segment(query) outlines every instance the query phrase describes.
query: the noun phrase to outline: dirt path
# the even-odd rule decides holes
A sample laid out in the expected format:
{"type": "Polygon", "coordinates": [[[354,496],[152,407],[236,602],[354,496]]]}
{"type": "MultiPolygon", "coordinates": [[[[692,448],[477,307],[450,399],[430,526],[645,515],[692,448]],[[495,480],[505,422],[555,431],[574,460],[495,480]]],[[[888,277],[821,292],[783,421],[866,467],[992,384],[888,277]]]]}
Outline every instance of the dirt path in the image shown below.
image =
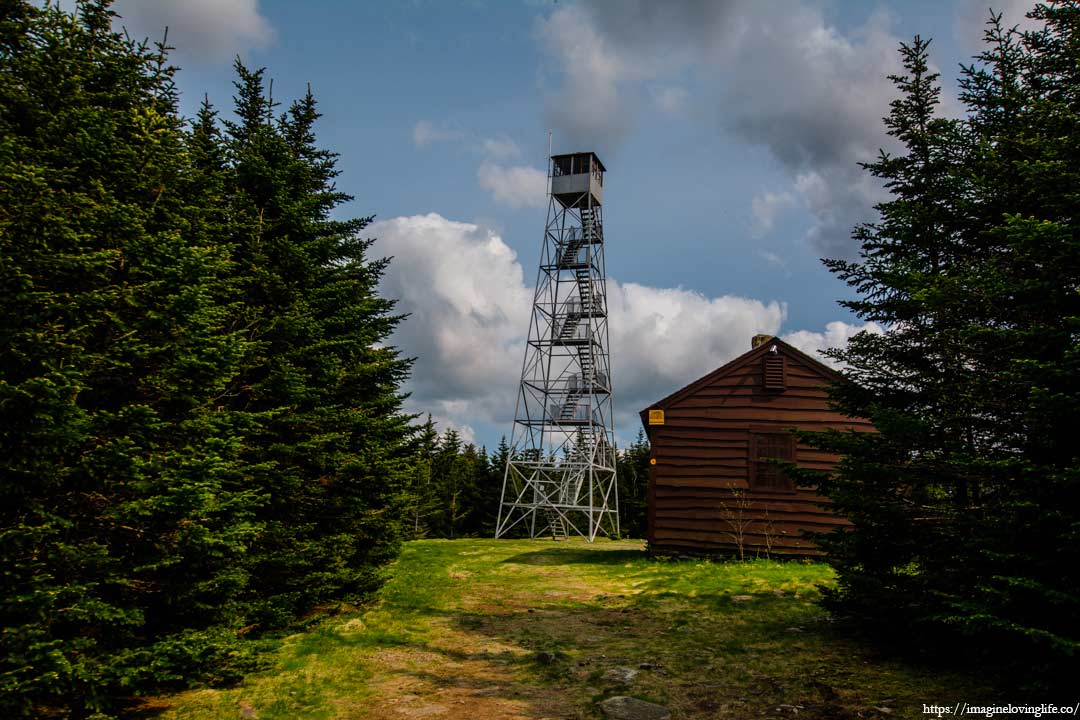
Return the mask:
{"type": "Polygon", "coordinates": [[[921,699],[978,692],[971,678],[957,678],[886,660],[832,632],[823,611],[815,603],[817,584],[830,580],[828,568],[798,564],[755,563],[657,562],[645,557],[640,543],[569,543],[469,540],[412,542],[406,548],[377,606],[332,620],[283,641],[276,667],[230,690],[202,690],[157,700],[155,715],[177,720],[374,720],[599,720],[598,702],[615,695],[628,695],[665,706],[676,720],[796,716],[800,719],[921,717],[921,699]]]}
{"type": "MultiPolygon", "coordinates": [[[[611,586],[599,587],[574,573],[569,566],[549,564],[549,555],[522,562],[529,577],[515,580],[519,568],[506,568],[497,581],[477,576],[456,564],[446,570],[458,589],[447,608],[452,615],[427,619],[430,641],[420,646],[389,648],[374,652],[369,658],[375,673],[371,680],[368,717],[435,718],[442,720],[521,720],[582,718],[580,693],[572,692],[565,683],[537,683],[536,674],[554,676],[565,658],[582,653],[579,645],[605,646],[607,631],[561,609],[592,601],[611,586]]],[[[639,542],[620,548],[638,550],[639,542]]],[[[545,545],[537,548],[542,552],[552,549],[545,545]]]]}

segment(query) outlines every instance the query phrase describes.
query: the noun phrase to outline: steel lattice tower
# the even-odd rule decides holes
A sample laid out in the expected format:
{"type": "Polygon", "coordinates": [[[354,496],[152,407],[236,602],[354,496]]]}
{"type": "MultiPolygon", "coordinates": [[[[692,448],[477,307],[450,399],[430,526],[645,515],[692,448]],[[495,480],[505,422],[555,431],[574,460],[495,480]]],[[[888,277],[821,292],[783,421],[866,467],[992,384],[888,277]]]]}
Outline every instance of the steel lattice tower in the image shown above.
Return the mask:
{"type": "Polygon", "coordinates": [[[613,405],[610,369],[602,213],[603,166],[594,152],[552,156],[549,168],[549,206],[509,454],[505,471],[496,538],[523,524],[531,538],[546,534],[562,539],[573,533],[593,541],[598,534],[619,535],[614,436],[613,405]]]}

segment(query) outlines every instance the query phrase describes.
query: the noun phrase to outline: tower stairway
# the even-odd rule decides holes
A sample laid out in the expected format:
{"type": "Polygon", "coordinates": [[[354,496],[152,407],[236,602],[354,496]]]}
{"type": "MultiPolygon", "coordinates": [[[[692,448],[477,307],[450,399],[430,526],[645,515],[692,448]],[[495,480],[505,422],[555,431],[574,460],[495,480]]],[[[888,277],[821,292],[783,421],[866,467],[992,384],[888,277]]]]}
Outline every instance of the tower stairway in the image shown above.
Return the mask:
{"type": "Polygon", "coordinates": [[[554,508],[548,506],[545,511],[553,539],[558,540],[567,540],[569,534],[566,519],[554,508]]]}
{"type": "Polygon", "coordinates": [[[563,245],[558,261],[558,265],[559,269],[574,269],[583,267],[587,267],[588,262],[581,262],[578,256],[580,249],[586,245],[583,234],[574,233],[567,242],[563,245]]]}

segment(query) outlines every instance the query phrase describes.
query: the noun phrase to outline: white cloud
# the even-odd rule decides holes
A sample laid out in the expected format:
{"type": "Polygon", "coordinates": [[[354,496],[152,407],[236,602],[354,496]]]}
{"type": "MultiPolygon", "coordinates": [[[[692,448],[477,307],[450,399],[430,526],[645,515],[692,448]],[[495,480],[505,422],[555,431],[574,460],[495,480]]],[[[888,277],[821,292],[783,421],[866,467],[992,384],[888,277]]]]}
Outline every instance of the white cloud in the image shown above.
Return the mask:
{"type": "Polygon", "coordinates": [[[112,9],[120,15],[115,24],[126,27],[134,38],[160,39],[168,26],[168,43],[176,48],[176,53],[187,62],[204,60],[217,61],[228,60],[248,49],[266,47],[274,40],[275,31],[268,19],[260,12],[258,0],[117,0],[112,9]]]}
{"type": "Polygon", "coordinates": [[[415,123],[412,132],[412,138],[415,147],[422,149],[434,143],[461,139],[464,134],[460,131],[436,126],[428,120],[421,120],[415,123]]]}
{"type": "Polygon", "coordinates": [[[637,431],[637,414],[641,409],[750,349],[750,339],[757,333],[778,333],[786,314],[784,304],[734,296],[708,297],[700,293],[680,288],[657,288],[631,283],[622,284],[609,280],[608,286],[613,382],[615,389],[617,420],[624,429],[628,423],[637,431]]]}
{"type": "Polygon", "coordinates": [[[484,161],[478,169],[477,174],[480,185],[491,192],[496,201],[514,208],[527,207],[543,207],[547,201],[547,175],[545,171],[531,166],[506,166],[484,161]]]}
{"type": "MultiPolygon", "coordinates": [[[[410,313],[391,340],[405,355],[418,357],[409,383],[411,412],[431,412],[445,426],[455,426],[464,434],[480,423],[496,424],[510,431],[533,295],[513,250],[493,231],[470,223],[455,222],[434,213],[381,221],[370,226],[376,252],[394,257],[379,289],[385,296],[400,299],[399,310],[410,313]]],[[[731,296],[710,297],[684,288],[659,288],[609,279],[610,342],[619,434],[624,439],[636,434],[638,410],[748,350],[753,334],[779,332],[787,311],[783,303],[731,296]]]]}
{"type": "Polygon", "coordinates": [[[813,357],[833,367],[840,367],[839,363],[822,355],[821,351],[845,346],[850,338],[860,332],[864,331],[876,334],[883,334],[883,328],[875,322],[868,322],[862,325],[855,325],[840,321],[835,321],[827,324],[825,332],[821,333],[803,330],[782,335],[783,340],[813,357]]]}
{"type": "Polygon", "coordinates": [[[376,222],[368,229],[376,239],[375,252],[394,257],[379,289],[385,296],[400,299],[399,310],[412,314],[398,329],[392,341],[407,355],[417,357],[410,384],[410,409],[431,413],[462,426],[484,418],[508,424],[512,419],[514,393],[521,365],[532,297],[525,285],[523,271],[512,249],[494,232],[473,224],[452,221],[433,213],[376,222]]]}
{"type": "Polygon", "coordinates": [[[790,192],[775,193],[771,192],[766,192],[752,198],[751,207],[755,222],[752,231],[754,235],[759,237],[771,232],[775,224],[776,217],[785,210],[795,207],[796,203],[795,198],[790,192]]]}

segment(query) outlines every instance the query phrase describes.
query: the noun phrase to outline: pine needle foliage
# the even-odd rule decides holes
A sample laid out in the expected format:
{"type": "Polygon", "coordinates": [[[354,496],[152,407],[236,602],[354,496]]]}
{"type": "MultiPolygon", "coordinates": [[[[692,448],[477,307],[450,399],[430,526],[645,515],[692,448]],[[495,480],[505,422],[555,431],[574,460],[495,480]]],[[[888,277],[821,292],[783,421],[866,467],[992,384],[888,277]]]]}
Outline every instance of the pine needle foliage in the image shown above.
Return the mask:
{"type": "Polygon", "coordinates": [[[260,72],[238,66],[237,122],[222,126],[207,103],[190,126],[180,116],[166,46],[134,42],[114,31],[106,0],[81,1],[75,11],[11,0],[0,11],[0,568],[0,713],[5,717],[103,717],[122,708],[124,699],[170,687],[235,680],[253,666],[252,637],[288,624],[318,604],[365,594],[378,585],[378,569],[397,552],[399,498],[411,447],[398,389],[409,367],[385,341],[400,319],[375,289],[387,261],[367,259],[370,241],[358,239],[369,219],[332,220],[329,213],[348,198],[334,188],[334,156],[314,143],[315,103],[310,92],[277,118],[262,93],[260,72]]]}
{"type": "Polygon", "coordinates": [[[939,116],[937,76],[929,71],[929,43],[919,38],[901,48],[906,74],[892,78],[900,93],[885,124],[905,149],[864,166],[892,193],[879,207],[880,220],[855,229],[862,248],[858,261],[826,260],[827,266],[859,293],[843,306],[888,328],[884,335],[861,334],[832,356],[846,363],[843,380],[833,388],[832,401],[845,414],[872,419],[878,433],[808,435],[814,444],[845,456],[835,473],[819,480],[822,488],[855,523],[854,531],[819,538],[838,574],[837,588],[826,596],[830,607],[901,644],[1011,672],[1039,692],[1074,681],[1080,644],[1080,448],[1072,436],[1080,422],[1080,238],[1077,221],[1080,156],[1080,76],[1080,3],[1040,4],[1031,15],[1047,24],[1043,31],[1021,35],[992,15],[986,34],[986,49],[961,77],[967,116],[952,120],[939,116]]]}

